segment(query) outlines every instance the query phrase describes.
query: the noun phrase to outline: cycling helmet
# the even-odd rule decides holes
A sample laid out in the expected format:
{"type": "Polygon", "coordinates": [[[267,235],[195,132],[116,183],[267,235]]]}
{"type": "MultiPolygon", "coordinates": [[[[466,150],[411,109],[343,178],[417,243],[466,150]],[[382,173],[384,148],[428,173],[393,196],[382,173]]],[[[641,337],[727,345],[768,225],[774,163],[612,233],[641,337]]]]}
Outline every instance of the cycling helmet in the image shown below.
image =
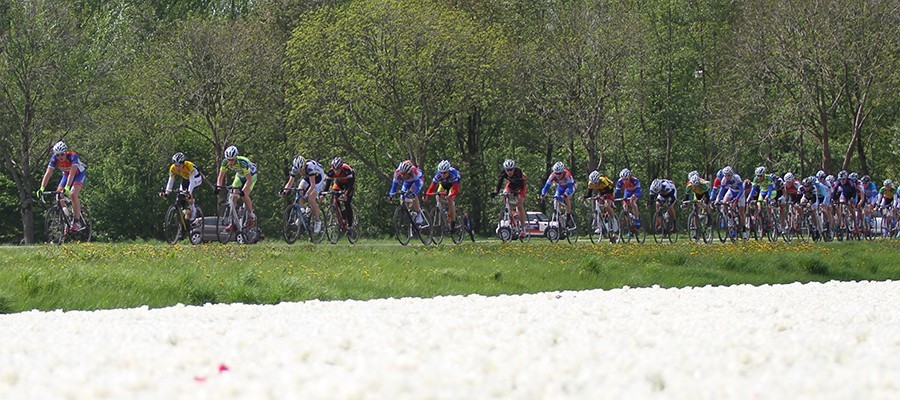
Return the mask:
{"type": "Polygon", "coordinates": [[[556,173],[561,173],[565,171],[565,164],[561,162],[556,162],[552,167],[553,172],[556,173]]]}
{"type": "Polygon", "coordinates": [[[442,160],[437,166],[437,171],[440,172],[446,172],[450,170],[451,169],[451,165],[449,161],[447,160],[442,160]]]}
{"type": "Polygon", "coordinates": [[[699,175],[691,175],[689,178],[690,184],[693,185],[699,185],[701,182],[699,175]]]}
{"type": "Polygon", "coordinates": [[[699,172],[695,170],[692,171],[690,171],[687,176],[688,176],[689,181],[692,176],[698,176],[699,178],[699,172]]]}
{"type": "Polygon", "coordinates": [[[599,182],[600,176],[600,175],[599,171],[596,171],[596,170],[592,172],[589,175],[588,179],[590,183],[595,183],[599,182]]]}
{"type": "Polygon", "coordinates": [[[58,141],[52,148],[53,152],[56,154],[60,155],[66,153],[67,149],[67,147],[66,143],[62,141],[58,141]]]}
{"type": "Polygon", "coordinates": [[[661,189],[662,184],[662,180],[658,179],[654,179],[651,184],[650,187],[650,194],[653,195],[659,193],[661,189]]]}
{"type": "Polygon", "coordinates": [[[839,172],[837,177],[839,181],[840,180],[847,179],[848,177],[848,175],[847,171],[843,170],[839,172]]]}
{"type": "Polygon", "coordinates": [[[413,167],[413,163],[409,160],[405,160],[399,164],[398,168],[397,168],[399,172],[407,174],[411,172],[413,167]]]}
{"type": "Polygon", "coordinates": [[[827,183],[832,183],[836,180],[835,179],[834,175],[828,175],[825,179],[827,183]]]}
{"type": "Polygon", "coordinates": [[[791,173],[789,172],[785,174],[783,179],[784,179],[785,182],[790,182],[794,180],[794,175],[791,173]]]}
{"type": "Polygon", "coordinates": [[[853,172],[849,174],[849,179],[855,181],[859,179],[859,177],[858,173],[854,172],[853,172]]]}
{"type": "Polygon", "coordinates": [[[293,159],[292,164],[292,166],[294,170],[298,171],[302,170],[305,166],[306,162],[306,160],[302,155],[298,155],[293,159]]]}
{"type": "Polygon", "coordinates": [[[861,180],[862,180],[862,183],[867,184],[870,182],[871,182],[871,180],[870,176],[866,175],[864,175],[861,180]]]}
{"type": "Polygon", "coordinates": [[[823,171],[821,170],[817,172],[815,176],[818,179],[825,179],[826,177],[826,173],[823,171]]]}
{"type": "Polygon", "coordinates": [[[766,169],[764,166],[760,166],[756,168],[755,173],[756,176],[761,176],[765,175],[766,171],[766,169]]]}
{"type": "Polygon", "coordinates": [[[506,169],[512,169],[516,167],[516,164],[514,160],[510,159],[506,159],[503,163],[503,168],[506,169]]]}
{"type": "Polygon", "coordinates": [[[632,172],[628,169],[626,168],[621,170],[619,175],[620,179],[624,179],[629,177],[632,176],[632,172]]]}
{"type": "Polygon", "coordinates": [[[331,167],[336,170],[341,169],[344,164],[344,162],[341,157],[337,156],[336,155],[331,162],[331,167]]]}
{"type": "Polygon", "coordinates": [[[722,169],[723,176],[733,175],[734,173],[734,172],[732,168],[733,167],[727,166],[722,169]]]}
{"type": "Polygon", "coordinates": [[[887,187],[891,187],[893,186],[893,182],[889,179],[888,179],[883,182],[883,186],[887,187]]]}
{"type": "Polygon", "coordinates": [[[224,151],[224,155],[226,159],[233,159],[237,157],[239,153],[237,148],[234,145],[230,146],[224,151]]]}
{"type": "Polygon", "coordinates": [[[815,179],[816,178],[811,176],[803,179],[802,184],[807,187],[811,186],[814,183],[815,179]]]}
{"type": "Polygon", "coordinates": [[[176,152],[172,157],[172,162],[175,164],[181,164],[185,162],[185,157],[183,153],[181,152],[176,152]]]}

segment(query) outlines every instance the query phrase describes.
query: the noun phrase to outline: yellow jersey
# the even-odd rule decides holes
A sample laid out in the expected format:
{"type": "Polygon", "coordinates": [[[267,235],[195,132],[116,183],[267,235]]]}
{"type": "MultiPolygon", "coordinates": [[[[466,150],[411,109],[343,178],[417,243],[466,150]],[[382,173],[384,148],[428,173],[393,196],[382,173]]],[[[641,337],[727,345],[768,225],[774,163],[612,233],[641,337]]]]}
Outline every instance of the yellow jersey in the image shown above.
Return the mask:
{"type": "Polygon", "coordinates": [[[604,176],[601,176],[597,183],[590,183],[589,181],[588,188],[590,190],[595,190],[599,192],[604,192],[611,191],[615,188],[611,180],[604,176]]]}
{"type": "Polygon", "coordinates": [[[180,172],[176,172],[174,163],[169,167],[169,173],[171,177],[180,176],[185,179],[189,179],[196,175],[198,171],[195,171],[195,165],[190,161],[185,161],[182,168],[180,172]]]}

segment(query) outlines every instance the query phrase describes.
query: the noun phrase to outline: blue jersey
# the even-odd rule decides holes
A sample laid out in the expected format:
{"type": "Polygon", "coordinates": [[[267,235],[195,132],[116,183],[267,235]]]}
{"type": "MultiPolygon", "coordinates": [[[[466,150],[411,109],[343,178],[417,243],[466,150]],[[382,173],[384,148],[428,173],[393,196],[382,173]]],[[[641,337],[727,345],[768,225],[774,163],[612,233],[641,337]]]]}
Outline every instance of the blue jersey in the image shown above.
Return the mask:
{"type": "Polygon", "coordinates": [[[633,194],[638,198],[641,198],[641,186],[639,181],[635,176],[631,176],[627,178],[620,178],[616,183],[616,187],[614,195],[615,198],[621,198],[624,193],[633,194]]]}
{"type": "Polygon", "coordinates": [[[875,183],[870,181],[868,186],[866,186],[861,184],[861,188],[867,200],[871,200],[875,198],[878,194],[878,189],[875,183]]]}
{"type": "Polygon", "coordinates": [[[441,172],[437,172],[432,179],[432,183],[436,184],[440,184],[448,187],[453,184],[457,184],[460,183],[460,176],[459,171],[455,168],[451,167],[448,174],[444,177],[441,172]]]}
{"type": "Polygon", "coordinates": [[[544,186],[541,191],[541,195],[545,195],[551,186],[554,182],[559,188],[571,189],[574,193],[574,178],[568,170],[564,170],[561,176],[557,176],[557,174],[553,173],[550,174],[547,179],[544,186]]]}
{"type": "Polygon", "coordinates": [[[725,193],[730,191],[734,195],[742,193],[744,188],[743,182],[740,176],[736,173],[729,179],[722,177],[720,189],[717,195],[717,201],[721,201],[725,197],[725,193]]]}

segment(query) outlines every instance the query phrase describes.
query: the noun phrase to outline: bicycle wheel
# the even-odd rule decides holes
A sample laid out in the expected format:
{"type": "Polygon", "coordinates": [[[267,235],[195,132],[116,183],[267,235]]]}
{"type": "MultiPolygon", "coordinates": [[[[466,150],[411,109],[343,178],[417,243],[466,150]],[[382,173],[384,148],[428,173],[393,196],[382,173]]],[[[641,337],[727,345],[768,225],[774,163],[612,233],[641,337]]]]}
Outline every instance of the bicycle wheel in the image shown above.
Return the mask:
{"type": "Polygon", "coordinates": [[[325,212],[325,210],[320,209],[319,212],[320,224],[320,228],[318,232],[315,231],[315,226],[316,222],[311,210],[310,211],[310,217],[308,220],[310,242],[316,244],[321,243],[325,239],[326,233],[326,228],[330,222],[332,215],[330,212],[325,212]]]}
{"type": "Polygon", "coordinates": [[[393,223],[395,236],[401,245],[408,245],[413,233],[412,222],[408,213],[402,205],[396,208],[393,217],[393,223]]]}
{"type": "Polygon", "coordinates": [[[876,232],[876,218],[871,215],[863,217],[865,218],[864,224],[866,239],[872,242],[875,238],[876,232]]]}
{"type": "Polygon", "coordinates": [[[569,244],[576,244],[579,238],[578,226],[574,214],[569,214],[566,218],[567,220],[565,225],[566,227],[566,238],[569,244]]]}
{"type": "Polygon", "coordinates": [[[787,243],[792,242],[793,237],[793,233],[792,229],[793,223],[792,212],[789,211],[781,213],[779,231],[783,240],[787,243]]]}
{"type": "Polygon", "coordinates": [[[62,244],[65,239],[65,232],[67,228],[67,225],[65,216],[58,207],[55,206],[48,209],[45,213],[45,223],[44,225],[48,243],[62,244]]]}
{"type": "Polygon", "coordinates": [[[632,238],[634,233],[630,218],[628,213],[623,210],[620,214],[618,218],[619,234],[619,242],[629,243],[632,238]]]}
{"type": "Polygon", "coordinates": [[[591,224],[589,229],[588,236],[592,244],[599,244],[602,240],[604,230],[601,226],[602,222],[600,220],[599,215],[595,210],[592,214],[591,224]]]}
{"type": "Polygon", "coordinates": [[[289,204],[284,210],[282,220],[282,231],[286,244],[294,244],[301,234],[302,225],[300,211],[294,204],[289,204]]]}
{"type": "Polygon", "coordinates": [[[347,221],[347,230],[346,235],[350,243],[353,244],[357,243],[359,238],[359,219],[358,214],[355,207],[351,205],[352,221],[347,221]]]}
{"type": "Polygon", "coordinates": [[[235,230],[229,231],[224,230],[229,226],[232,225],[232,211],[230,203],[226,201],[227,202],[221,204],[218,210],[217,217],[217,224],[216,229],[218,241],[223,244],[236,239],[236,234],[235,230]]]}
{"type": "Polygon", "coordinates": [[[554,212],[546,230],[546,235],[548,239],[552,243],[556,243],[559,241],[561,234],[559,218],[559,213],[554,212]]]}
{"type": "Polygon", "coordinates": [[[455,245],[459,245],[464,241],[465,233],[464,225],[461,220],[458,214],[454,220],[454,223],[450,231],[452,240],[455,245]]]}
{"type": "Polygon", "coordinates": [[[796,223],[797,231],[796,229],[797,238],[800,242],[804,242],[811,236],[809,230],[811,228],[808,223],[806,212],[805,210],[797,220],[796,223]]]}
{"type": "Polygon", "coordinates": [[[165,215],[163,230],[165,239],[169,244],[175,244],[183,238],[183,230],[181,213],[179,209],[173,205],[168,208],[168,209],[165,215]]]}
{"type": "Polygon", "coordinates": [[[729,219],[727,214],[723,210],[719,210],[717,215],[716,234],[721,243],[725,244],[728,240],[729,234],[729,219]]]}
{"type": "Polygon", "coordinates": [[[341,237],[342,231],[340,224],[339,217],[340,210],[334,205],[329,205],[327,212],[324,212],[327,218],[323,222],[325,233],[328,240],[331,244],[337,244],[341,237]]]}
{"type": "Polygon", "coordinates": [[[611,244],[618,243],[621,239],[621,231],[619,221],[612,215],[608,214],[606,215],[602,215],[601,219],[604,229],[608,229],[606,234],[611,244]]]}
{"type": "Polygon", "coordinates": [[[443,214],[439,208],[435,208],[432,212],[432,216],[431,221],[433,222],[432,231],[432,241],[435,245],[439,245],[442,243],[445,231],[450,228],[449,227],[443,214]]]}
{"type": "Polygon", "coordinates": [[[432,243],[434,230],[433,228],[434,224],[427,209],[421,206],[422,224],[417,226],[417,230],[419,238],[422,244],[426,246],[432,243]]]}
{"type": "Polygon", "coordinates": [[[653,219],[653,225],[652,234],[654,241],[658,244],[663,242],[666,228],[665,221],[662,209],[658,209],[654,212],[653,219]]]}
{"type": "Polygon", "coordinates": [[[702,239],[703,235],[701,231],[699,217],[696,211],[692,211],[688,218],[687,231],[691,242],[697,243],[702,239]]]}
{"type": "Polygon", "coordinates": [[[669,241],[669,242],[673,244],[677,242],[679,236],[676,227],[675,218],[663,217],[666,222],[666,235],[669,241]]]}
{"type": "MultiPolygon", "coordinates": [[[[633,230],[634,228],[635,238],[638,243],[642,244],[645,243],[646,239],[646,225],[644,224],[640,224],[640,226],[634,226],[635,224],[633,223],[633,230]]],[[[632,222],[635,219],[633,218],[632,218],[632,222]]],[[[640,222],[639,219],[638,222],[640,222]]]]}

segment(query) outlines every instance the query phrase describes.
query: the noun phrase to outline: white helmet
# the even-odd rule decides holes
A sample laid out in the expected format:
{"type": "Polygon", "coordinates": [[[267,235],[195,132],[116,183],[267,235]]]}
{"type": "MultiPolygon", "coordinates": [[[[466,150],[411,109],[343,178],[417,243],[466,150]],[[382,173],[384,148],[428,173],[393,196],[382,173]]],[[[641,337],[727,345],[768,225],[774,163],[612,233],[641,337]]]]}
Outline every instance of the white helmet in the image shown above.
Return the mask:
{"type": "Polygon", "coordinates": [[[832,183],[836,180],[835,179],[834,175],[828,175],[825,179],[827,183],[832,183]]]}
{"type": "Polygon", "coordinates": [[[624,179],[631,176],[632,174],[632,172],[628,169],[626,168],[621,170],[619,175],[620,179],[624,179]]]}
{"type": "Polygon", "coordinates": [[[689,178],[691,185],[699,185],[701,182],[699,175],[691,175],[689,178]]]}
{"type": "Polygon", "coordinates": [[[790,172],[789,172],[785,174],[783,178],[785,182],[790,182],[794,180],[794,175],[790,172]]]}
{"type": "Polygon", "coordinates": [[[734,175],[734,172],[731,166],[727,166],[722,169],[723,176],[734,175]]]}
{"type": "Polygon", "coordinates": [[[227,159],[233,159],[237,157],[239,153],[237,147],[232,145],[227,148],[224,152],[224,157],[227,159]]]}
{"type": "Polygon", "coordinates": [[[883,186],[889,187],[893,187],[893,182],[889,179],[888,179],[883,182],[883,186]]]}
{"type": "Polygon", "coordinates": [[[175,164],[181,164],[185,162],[185,155],[181,152],[176,152],[172,157],[172,162],[175,164]]]}
{"type": "Polygon", "coordinates": [[[335,157],[334,157],[331,163],[331,167],[336,170],[341,169],[344,164],[344,162],[341,157],[337,156],[335,157]]]}
{"type": "Polygon", "coordinates": [[[506,159],[503,163],[503,168],[506,169],[512,169],[516,167],[516,164],[514,160],[510,159],[506,159]]]}
{"type": "Polygon", "coordinates": [[[598,170],[597,172],[596,170],[592,172],[589,175],[588,179],[590,183],[598,183],[601,175],[598,170]]]}
{"type": "Polygon", "coordinates": [[[306,162],[306,160],[302,155],[298,155],[293,159],[292,164],[293,169],[294,169],[298,171],[302,170],[305,166],[306,162]]]}
{"type": "Polygon", "coordinates": [[[62,141],[58,141],[52,148],[53,152],[56,154],[60,155],[66,152],[67,151],[67,147],[66,143],[62,141]]]}
{"type": "Polygon", "coordinates": [[[663,180],[658,179],[654,179],[651,184],[650,187],[650,191],[651,195],[659,193],[661,191],[662,181],[663,180]]]}
{"type": "Polygon", "coordinates": [[[695,170],[691,171],[687,175],[689,179],[693,176],[698,176],[699,178],[699,172],[695,170]]]}
{"type": "Polygon", "coordinates": [[[755,173],[756,176],[761,176],[765,175],[767,170],[766,169],[764,166],[760,166],[756,168],[755,173]]]}
{"type": "Polygon", "coordinates": [[[826,178],[826,174],[824,171],[820,170],[816,173],[815,177],[820,180],[826,178]]]}
{"type": "Polygon", "coordinates": [[[564,164],[561,162],[556,162],[552,167],[553,172],[556,173],[562,173],[565,169],[566,168],[564,164]]]}
{"type": "Polygon", "coordinates": [[[446,172],[450,170],[451,169],[451,165],[449,161],[447,160],[443,160],[437,164],[437,171],[440,172],[446,172]]]}
{"type": "Polygon", "coordinates": [[[405,160],[399,164],[397,168],[399,172],[407,174],[411,172],[413,167],[413,163],[409,160],[405,160]]]}
{"type": "Polygon", "coordinates": [[[859,177],[858,173],[854,172],[853,172],[849,174],[849,179],[855,181],[859,179],[859,177]]]}

